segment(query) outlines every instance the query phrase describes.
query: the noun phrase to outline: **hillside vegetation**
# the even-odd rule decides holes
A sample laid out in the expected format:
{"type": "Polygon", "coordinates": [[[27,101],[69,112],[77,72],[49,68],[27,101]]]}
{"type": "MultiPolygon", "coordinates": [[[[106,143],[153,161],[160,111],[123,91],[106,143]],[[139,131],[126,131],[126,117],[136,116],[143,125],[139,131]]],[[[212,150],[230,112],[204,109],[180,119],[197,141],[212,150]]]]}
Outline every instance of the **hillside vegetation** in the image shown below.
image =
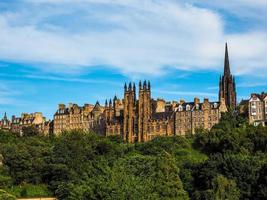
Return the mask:
{"type": "Polygon", "coordinates": [[[8,132],[0,132],[0,153],[3,164],[0,168],[0,199],[14,199],[19,197],[55,196],[61,199],[75,200],[98,199],[138,199],[192,199],[197,200],[204,199],[212,200],[263,199],[267,199],[267,129],[263,127],[254,127],[247,124],[246,120],[234,113],[226,113],[218,124],[211,131],[199,130],[197,134],[185,137],[160,137],[146,143],[132,144],[123,143],[121,137],[102,137],[95,134],[76,131],[63,133],[60,137],[44,137],[32,134],[20,137],[8,132]]]}

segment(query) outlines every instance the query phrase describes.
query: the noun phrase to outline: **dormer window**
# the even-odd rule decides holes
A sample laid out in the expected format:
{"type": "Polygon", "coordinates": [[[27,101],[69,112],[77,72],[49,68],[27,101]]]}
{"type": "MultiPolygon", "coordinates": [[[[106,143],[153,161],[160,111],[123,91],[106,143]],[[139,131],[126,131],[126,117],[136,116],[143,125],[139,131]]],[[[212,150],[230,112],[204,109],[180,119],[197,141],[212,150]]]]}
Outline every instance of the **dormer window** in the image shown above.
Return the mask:
{"type": "Polygon", "coordinates": [[[199,104],[196,104],[196,108],[198,111],[200,107],[199,104]]]}
{"type": "Polygon", "coordinates": [[[186,111],[190,111],[190,105],[186,105],[186,111]]]}
{"type": "Polygon", "coordinates": [[[218,104],[216,103],[214,103],[214,108],[217,108],[218,106],[218,104]]]}
{"type": "Polygon", "coordinates": [[[179,105],[178,110],[179,111],[183,111],[183,109],[182,105],[179,105]]]}

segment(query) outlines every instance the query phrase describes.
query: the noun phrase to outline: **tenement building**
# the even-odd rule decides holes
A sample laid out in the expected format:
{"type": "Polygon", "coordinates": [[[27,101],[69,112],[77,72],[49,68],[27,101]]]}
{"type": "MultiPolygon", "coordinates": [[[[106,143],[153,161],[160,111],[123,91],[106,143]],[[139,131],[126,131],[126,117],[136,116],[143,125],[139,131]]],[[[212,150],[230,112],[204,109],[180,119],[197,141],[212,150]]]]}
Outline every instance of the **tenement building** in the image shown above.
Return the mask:
{"type": "Polygon", "coordinates": [[[53,133],[57,135],[63,132],[63,131],[74,130],[82,130],[87,131],[91,130],[96,132],[98,133],[103,132],[104,127],[102,118],[103,118],[104,107],[99,104],[97,101],[95,105],[87,104],[81,107],[76,104],[72,104],[71,102],[67,108],[64,104],[59,104],[58,109],[54,115],[53,126],[53,133]]]}
{"type": "Polygon", "coordinates": [[[46,125],[45,124],[46,118],[44,117],[43,116],[41,112],[37,112],[33,113],[22,113],[20,117],[16,117],[14,114],[11,119],[12,120],[8,120],[5,112],[4,117],[1,121],[0,125],[1,129],[9,130],[14,133],[23,134],[23,128],[31,126],[35,128],[35,130],[39,132],[40,133],[45,133],[44,130],[46,125]]]}
{"type": "Polygon", "coordinates": [[[249,123],[250,123],[256,126],[262,124],[260,125],[266,126],[267,124],[267,93],[255,94],[251,94],[251,98],[248,101],[248,113],[249,123]]]}

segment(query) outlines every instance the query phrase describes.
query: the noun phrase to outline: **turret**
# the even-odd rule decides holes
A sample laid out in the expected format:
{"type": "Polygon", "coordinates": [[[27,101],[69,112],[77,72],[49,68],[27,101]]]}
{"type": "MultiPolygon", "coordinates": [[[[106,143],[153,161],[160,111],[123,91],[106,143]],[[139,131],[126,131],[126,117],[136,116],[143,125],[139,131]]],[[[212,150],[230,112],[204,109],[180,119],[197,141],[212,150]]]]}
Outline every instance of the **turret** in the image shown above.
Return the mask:
{"type": "Polygon", "coordinates": [[[105,108],[107,108],[108,104],[107,99],[105,101],[105,108]]]}
{"type": "Polygon", "coordinates": [[[112,100],[110,98],[109,102],[109,106],[111,109],[112,105],[112,100]]]}
{"type": "Polygon", "coordinates": [[[144,90],[148,89],[147,88],[147,84],[145,79],[143,86],[144,90]]]}
{"type": "Polygon", "coordinates": [[[125,81],[124,89],[125,93],[127,90],[127,86],[125,81]]]}

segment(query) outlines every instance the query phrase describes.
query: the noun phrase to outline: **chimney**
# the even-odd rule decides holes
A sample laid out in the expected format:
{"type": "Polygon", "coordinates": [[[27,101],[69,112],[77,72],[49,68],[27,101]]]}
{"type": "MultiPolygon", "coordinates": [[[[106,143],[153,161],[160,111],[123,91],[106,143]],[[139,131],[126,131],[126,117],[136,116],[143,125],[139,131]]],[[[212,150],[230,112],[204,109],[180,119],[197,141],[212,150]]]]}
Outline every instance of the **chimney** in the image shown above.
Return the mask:
{"type": "Polygon", "coordinates": [[[65,110],[65,104],[59,104],[58,107],[59,110],[65,110]]]}
{"type": "Polygon", "coordinates": [[[180,99],[180,103],[181,105],[185,103],[185,100],[184,99],[180,99]]]}
{"type": "Polygon", "coordinates": [[[194,99],[194,105],[196,105],[200,103],[200,99],[196,97],[194,99]]]}
{"type": "Polygon", "coordinates": [[[204,98],[204,103],[209,103],[209,99],[208,98],[204,98]]]}

